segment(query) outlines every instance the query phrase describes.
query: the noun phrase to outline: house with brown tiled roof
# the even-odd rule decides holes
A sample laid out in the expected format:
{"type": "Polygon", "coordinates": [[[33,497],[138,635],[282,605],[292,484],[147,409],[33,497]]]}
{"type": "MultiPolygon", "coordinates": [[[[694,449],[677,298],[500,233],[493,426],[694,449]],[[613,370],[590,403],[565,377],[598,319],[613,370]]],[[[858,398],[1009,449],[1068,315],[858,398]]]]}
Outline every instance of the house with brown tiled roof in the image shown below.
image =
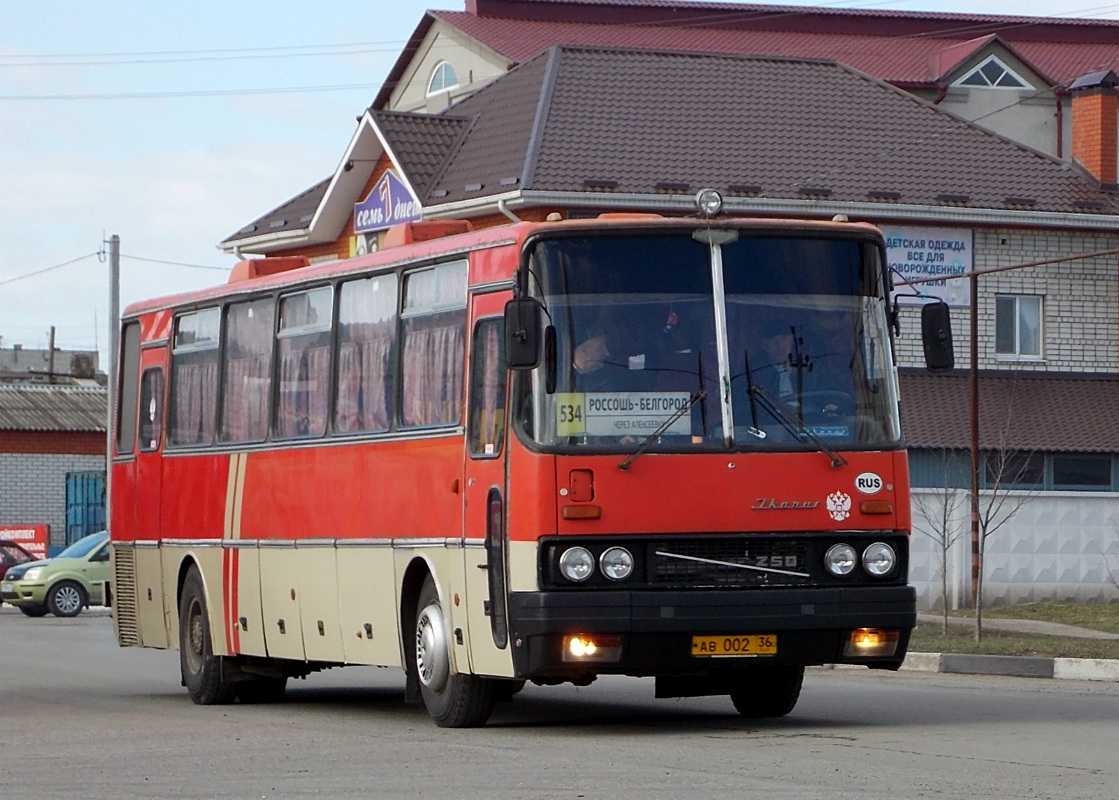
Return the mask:
{"type": "Polygon", "coordinates": [[[447,107],[512,68],[555,44],[813,58],[836,60],[937,104],[968,120],[1060,159],[1071,157],[1070,86],[1081,75],[1117,68],[1119,64],[1119,21],[937,13],[931,12],[821,8],[731,3],[665,2],[658,0],[467,0],[463,11],[430,10],[422,18],[372,104],[375,109],[437,111],[447,107]]]}

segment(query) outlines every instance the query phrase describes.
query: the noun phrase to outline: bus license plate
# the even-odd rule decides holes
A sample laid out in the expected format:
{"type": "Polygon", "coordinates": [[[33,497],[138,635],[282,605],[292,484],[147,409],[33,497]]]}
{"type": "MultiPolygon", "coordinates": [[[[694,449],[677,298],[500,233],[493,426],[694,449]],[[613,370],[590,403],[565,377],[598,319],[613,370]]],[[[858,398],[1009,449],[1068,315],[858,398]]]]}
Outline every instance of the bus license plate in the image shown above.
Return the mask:
{"type": "Polygon", "coordinates": [[[692,655],[703,657],[772,655],[777,654],[777,636],[773,634],[752,634],[754,635],[692,636],[692,655]]]}

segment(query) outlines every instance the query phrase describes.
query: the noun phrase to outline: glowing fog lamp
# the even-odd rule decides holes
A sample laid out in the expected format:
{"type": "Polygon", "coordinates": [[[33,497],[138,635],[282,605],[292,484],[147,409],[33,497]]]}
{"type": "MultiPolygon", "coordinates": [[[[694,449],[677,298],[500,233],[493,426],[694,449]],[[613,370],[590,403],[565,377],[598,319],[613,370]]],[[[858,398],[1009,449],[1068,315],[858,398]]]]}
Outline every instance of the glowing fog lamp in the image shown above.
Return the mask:
{"type": "Polygon", "coordinates": [[[851,631],[845,644],[843,653],[845,657],[886,657],[894,655],[897,649],[900,637],[898,629],[859,628],[851,631]]]}
{"type": "Polygon", "coordinates": [[[563,637],[563,662],[615,662],[620,660],[622,652],[622,637],[618,635],[590,634],[578,634],[563,637]]]}
{"type": "Polygon", "coordinates": [[[875,542],[865,549],[862,556],[863,569],[870,575],[876,577],[883,577],[891,573],[895,568],[897,561],[896,555],[892,547],[885,543],[875,542]]]}
{"type": "Polygon", "coordinates": [[[568,580],[576,583],[580,583],[588,579],[593,573],[595,566],[594,556],[584,547],[572,547],[563,552],[559,560],[559,568],[562,575],[568,580]]]}
{"type": "Polygon", "coordinates": [[[701,189],[696,196],[695,202],[699,213],[706,217],[712,217],[720,213],[723,207],[723,197],[716,189],[701,189]]]}
{"type": "Polygon", "coordinates": [[[609,579],[615,581],[620,581],[629,577],[633,573],[634,561],[632,554],[624,547],[611,547],[602,553],[599,560],[599,566],[602,573],[609,579]]]}
{"type": "Polygon", "coordinates": [[[850,574],[858,563],[858,557],[854,548],[850,545],[842,543],[834,545],[827,550],[824,559],[826,569],[834,576],[841,577],[850,574]]]}

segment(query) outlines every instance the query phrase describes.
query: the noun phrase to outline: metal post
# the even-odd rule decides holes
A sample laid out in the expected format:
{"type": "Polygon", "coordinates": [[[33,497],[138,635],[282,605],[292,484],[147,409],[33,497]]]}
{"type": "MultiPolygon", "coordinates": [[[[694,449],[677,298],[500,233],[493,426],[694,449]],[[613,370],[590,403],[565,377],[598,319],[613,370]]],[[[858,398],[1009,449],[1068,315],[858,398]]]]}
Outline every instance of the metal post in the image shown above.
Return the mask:
{"type": "Polygon", "coordinates": [[[971,511],[971,596],[974,608],[979,600],[977,596],[981,568],[979,528],[979,471],[980,467],[979,446],[979,404],[978,381],[978,276],[974,271],[970,277],[971,302],[970,307],[970,389],[969,393],[970,409],[971,463],[970,501],[971,511]]]}
{"type": "Polygon", "coordinates": [[[120,266],[120,236],[115,234],[110,237],[109,280],[109,362],[107,372],[106,462],[105,495],[105,514],[106,530],[110,530],[111,522],[111,485],[113,440],[114,436],[113,427],[115,404],[118,381],[119,319],[120,315],[119,300],[120,266]]]}

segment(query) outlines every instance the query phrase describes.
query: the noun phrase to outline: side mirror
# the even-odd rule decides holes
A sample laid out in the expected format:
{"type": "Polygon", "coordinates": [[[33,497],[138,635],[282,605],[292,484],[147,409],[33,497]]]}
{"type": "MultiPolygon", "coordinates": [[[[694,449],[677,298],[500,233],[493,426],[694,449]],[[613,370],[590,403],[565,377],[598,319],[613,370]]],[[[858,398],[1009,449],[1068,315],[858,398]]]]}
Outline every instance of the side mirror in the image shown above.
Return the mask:
{"type": "Polygon", "coordinates": [[[943,300],[924,304],[921,311],[921,319],[922,341],[927,369],[931,371],[946,371],[954,368],[954,351],[949,306],[943,300]]]}
{"type": "Polygon", "coordinates": [[[509,369],[532,369],[539,365],[541,357],[541,324],[543,309],[538,300],[531,298],[518,298],[509,301],[505,307],[504,320],[505,342],[505,360],[509,369]]]}

